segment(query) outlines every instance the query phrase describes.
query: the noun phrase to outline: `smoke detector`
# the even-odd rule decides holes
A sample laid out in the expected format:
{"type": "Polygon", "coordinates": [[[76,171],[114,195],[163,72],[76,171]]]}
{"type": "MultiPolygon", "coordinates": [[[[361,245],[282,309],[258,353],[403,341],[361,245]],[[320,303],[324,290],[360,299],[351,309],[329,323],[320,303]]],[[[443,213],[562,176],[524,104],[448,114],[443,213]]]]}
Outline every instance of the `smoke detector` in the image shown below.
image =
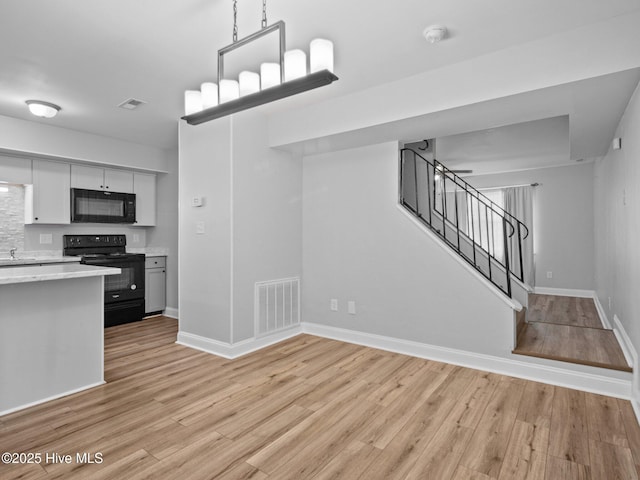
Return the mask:
{"type": "Polygon", "coordinates": [[[438,42],[442,40],[446,36],[447,32],[447,27],[440,25],[432,25],[423,30],[423,35],[427,41],[433,44],[438,42]]]}

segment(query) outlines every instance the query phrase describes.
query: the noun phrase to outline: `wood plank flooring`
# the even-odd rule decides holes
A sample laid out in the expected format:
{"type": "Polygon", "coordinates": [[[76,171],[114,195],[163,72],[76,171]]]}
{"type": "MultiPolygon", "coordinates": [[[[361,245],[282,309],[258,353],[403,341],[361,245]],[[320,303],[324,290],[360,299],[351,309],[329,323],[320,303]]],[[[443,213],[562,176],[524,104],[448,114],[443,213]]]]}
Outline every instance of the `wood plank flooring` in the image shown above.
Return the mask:
{"type": "Polygon", "coordinates": [[[305,335],[294,338],[235,360],[227,360],[175,344],[177,321],[162,316],[105,330],[105,385],[0,418],[0,452],[73,455],[72,463],[0,464],[0,479],[126,479],[222,479],[323,479],[432,479],[436,480],[577,479],[605,480],[638,478],[640,467],[640,430],[629,402],[305,335]],[[103,454],[101,464],[77,463],[75,454],[103,454]]]}
{"type": "Polygon", "coordinates": [[[625,358],[614,332],[603,328],[596,309],[593,299],[530,294],[525,327],[518,336],[518,344],[513,353],[624,371],[632,371],[625,358]]]}
{"type": "Polygon", "coordinates": [[[562,296],[535,294],[529,294],[528,302],[527,321],[532,322],[541,322],[575,326],[597,328],[603,329],[603,326],[598,315],[594,300],[590,298],[583,298],[562,296]]]}

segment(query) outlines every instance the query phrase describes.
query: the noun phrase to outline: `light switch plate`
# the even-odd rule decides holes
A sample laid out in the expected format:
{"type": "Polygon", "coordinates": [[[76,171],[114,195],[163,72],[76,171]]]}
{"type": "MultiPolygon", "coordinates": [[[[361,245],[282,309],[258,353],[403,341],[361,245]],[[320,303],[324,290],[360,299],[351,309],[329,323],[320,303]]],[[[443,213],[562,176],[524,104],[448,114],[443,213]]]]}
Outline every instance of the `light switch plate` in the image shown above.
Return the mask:
{"type": "Polygon", "coordinates": [[[196,234],[204,234],[205,232],[205,222],[203,221],[198,221],[196,224],[196,234]]]}
{"type": "Polygon", "coordinates": [[[356,313],[356,306],[355,301],[348,301],[348,313],[352,315],[355,315],[356,313]]]}

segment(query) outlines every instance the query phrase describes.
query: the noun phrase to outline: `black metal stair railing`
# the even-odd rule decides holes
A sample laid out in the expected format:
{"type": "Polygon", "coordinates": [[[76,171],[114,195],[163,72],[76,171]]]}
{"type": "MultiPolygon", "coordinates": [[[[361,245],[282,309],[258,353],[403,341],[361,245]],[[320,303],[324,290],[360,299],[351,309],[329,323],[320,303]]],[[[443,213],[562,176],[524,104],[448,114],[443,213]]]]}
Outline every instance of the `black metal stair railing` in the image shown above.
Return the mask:
{"type": "Polygon", "coordinates": [[[400,153],[400,203],[424,224],[440,237],[463,258],[504,293],[511,297],[511,275],[523,281],[524,277],[522,241],[529,235],[529,230],[523,223],[446,167],[436,160],[429,161],[413,149],[401,148],[400,153]]]}

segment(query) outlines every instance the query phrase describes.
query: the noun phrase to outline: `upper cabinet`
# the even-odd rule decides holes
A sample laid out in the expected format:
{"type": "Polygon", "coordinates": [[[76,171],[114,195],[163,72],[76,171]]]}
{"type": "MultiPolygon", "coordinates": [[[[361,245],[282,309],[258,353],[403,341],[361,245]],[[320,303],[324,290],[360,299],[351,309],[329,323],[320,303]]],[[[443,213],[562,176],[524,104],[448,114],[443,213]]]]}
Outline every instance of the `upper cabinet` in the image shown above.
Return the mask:
{"type": "Polygon", "coordinates": [[[156,176],[153,174],[136,173],[133,174],[133,185],[136,196],[136,226],[155,226],[156,222],[156,176]]]}
{"type": "Polygon", "coordinates": [[[33,159],[32,164],[32,183],[25,186],[25,224],[70,224],[70,164],[33,159]]]}
{"type": "Polygon", "coordinates": [[[15,184],[28,184],[32,183],[32,159],[23,158],[0,156],[0,181],[15,184]]]}
{"type": "Polygon", "coordinates": [[[120,170],[90,166],[82,165],[71,165],[71,188],[78,188],[92,190],[102,190],[125,193],[134,193],[133,176],[133,172],[125,170],[120,170]]]}

